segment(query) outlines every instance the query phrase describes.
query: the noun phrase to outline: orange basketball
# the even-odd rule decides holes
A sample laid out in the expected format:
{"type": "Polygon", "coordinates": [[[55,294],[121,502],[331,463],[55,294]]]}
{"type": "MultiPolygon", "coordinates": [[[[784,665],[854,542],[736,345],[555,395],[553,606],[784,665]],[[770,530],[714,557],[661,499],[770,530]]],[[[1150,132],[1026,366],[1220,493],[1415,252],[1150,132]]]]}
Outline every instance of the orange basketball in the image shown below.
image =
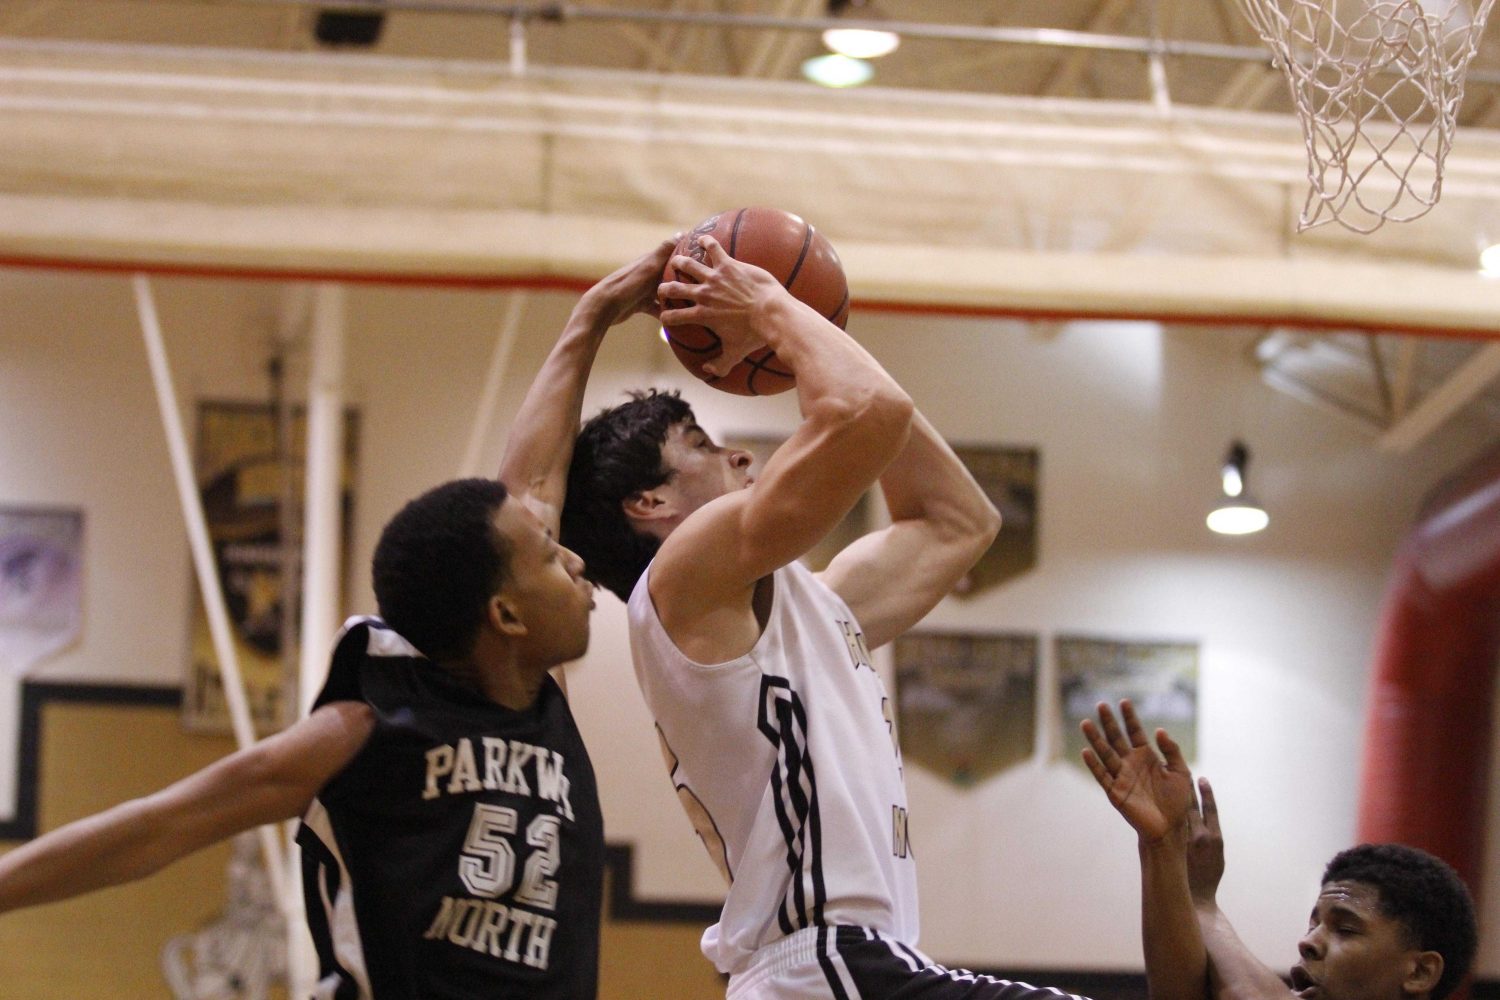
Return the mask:
{"type": "MultiPolygon", "coordinates": [[[[795,214],[773,208],[752,207],[722,212],[703,220],[680,240],[675,252],[701,261],[705,255],[697,237],[711,234],[733,258],[766,269],[794,296],[843,329],[850,308],[847,283],[840,259],[829,242],[814,227],[795,214]]],[[[701,365],[720,354],[721,340],[713,330],[696,324],[665,328],[673,352],[688,371],[717,389],[740,395],[773,395],[794,387],[796,377],[769,348],[753,353],[720,378],[704,372],[701,365]]],[[[676,271],[668,262],[663,280],[678,280],[676,271]]]]}

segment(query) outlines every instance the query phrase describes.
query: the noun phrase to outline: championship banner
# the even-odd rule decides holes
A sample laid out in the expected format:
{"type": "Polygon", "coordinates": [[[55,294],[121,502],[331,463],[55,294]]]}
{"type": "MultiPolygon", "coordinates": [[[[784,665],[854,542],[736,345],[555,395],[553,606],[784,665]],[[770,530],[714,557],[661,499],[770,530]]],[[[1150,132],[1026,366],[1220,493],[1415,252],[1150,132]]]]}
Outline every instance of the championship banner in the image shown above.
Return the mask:
{"type": "Polygon", "coordinates": [[[986,552],[955,588],[955,593],[967,596],[995,587],[1032,569],[1037,563],[1037,529],[1039,494],[1039,451],[1033,448],[954,446],[954,451],[1001,514],[1002,522],[999,534],[986,552]]]}
{"type": "Polygon", "coordinates": [[[21,680],[39,664],[77,640],[81,630],[82,608],[83,511],[70,508],[0,506],[0,735],[0,822],[17,818],[20,694],[21,680]]]}
{"type": "Polygon", "coordinates": [[[1064,756],[1081,767],[1081,752],[1086,744],[1077,724],[1084,718],[1097,718],[1096,705],[1103,700],[1116,709],[1121,698],[1130,698],[1147,733],[1163,727],[1181,747],[1184,757],[1190,762],[1196,759],[1199,644],[1185,641],[1151,641],[1058,635],[1053,642],[1063,710],[1064,756]]]}
{"type": "MultiPolygon", "coordinates": [[[[290,723],[295,704],[295,677],[301,585],[301,502],[304,494],[306,418],[300,407],[291,414],[289,432],[282,435],[276,406],[258,403],[201,402],[198,411],[196,473],[208,531],[231,624],[233,639],[256,734],[267,735],[290,723]]],[[[190,657],[183,701],[183,725],[194,731],[229,732],[230,724],[218,663],[199,589],[193,589],[190,657]]],[[[341,546],[341,563],[346,559],[358,436],[358,415],[350,411],[345,418],[345,447],[341,477],[344,535],[341,546]]]]}
{"type": "Polygon", "coordinates": [[[38,663],[73,642],[79,634],[81,619],[83,513],[77,509],[0,507],[0,671],[11,678],[23,677],[38,663]]]}
{"type": "Polygon", "coordinates": [[[898,732],[903,760],[916,763],[960,786],[973,785],[1034,756],[1036,743],[1036,707],[1039,637],[1033,634],[910,633],[896,639],[894,646],[898,732]]]}

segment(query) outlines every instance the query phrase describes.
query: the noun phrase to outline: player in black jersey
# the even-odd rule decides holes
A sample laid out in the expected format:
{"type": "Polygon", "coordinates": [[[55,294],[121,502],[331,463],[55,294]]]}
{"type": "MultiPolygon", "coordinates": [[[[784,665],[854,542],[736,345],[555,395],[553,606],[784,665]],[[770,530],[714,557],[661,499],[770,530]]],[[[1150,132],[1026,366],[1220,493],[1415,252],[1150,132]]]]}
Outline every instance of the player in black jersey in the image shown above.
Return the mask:
{"type": "Polygon", "coordinates": [[[1285,979],[1252,955],[1218,907],[1215,894],[1224,869],[1223,844],[1213,792],[1206,779],[1198,780],[1199,806],[1192,776],[1177,745],[1160,729],[1155,734],[1157,753],[1128,700],[1120,703],[1122,726],[1106,703],[1097,706],[1099,722],[1082,721],[1088,745],[1083,758],[1107,797],[1138,834],[1142,877],[1143,943],[1151,998],[1179,997],[1188,1000],[1442,1000],[1463,983],[1478,948],[1473,899],[1454,869],[1427,852],[1401,844],[1363,844],[1340,852],[1326,865],[1319,893],[1297,950],[1300,959],[1285,979]]]}
{"type": "MultiPolygon", "coordinates": [[[[515,997],[588,1000],[596,995],[604,843],[592,768],[561,691],[547,670],[584,654],[593,595],[580,559],[555,541],[572,443],[570,431],[558,437],[554,408],[578,408],[556,379],[532,387],[516,419],[498,481],[460,479],[414,499],[385,526],[371,569],[381,619],[351,619],[338,641],[323,691],[309,717],[164,789],[62,827],[0,857],[0,912],[53,901],[145,876],[194,851],[254,826],[300,817],[308,917],[320,958],[319,1000],[465,1000],[515,997]]],[[[672,244],[668,242],[599,282],[580,298],[548,364],[568,364],[577,352],[592,356],[608,328],[638,311],[654,312],[655,290],[672,244]]]]}

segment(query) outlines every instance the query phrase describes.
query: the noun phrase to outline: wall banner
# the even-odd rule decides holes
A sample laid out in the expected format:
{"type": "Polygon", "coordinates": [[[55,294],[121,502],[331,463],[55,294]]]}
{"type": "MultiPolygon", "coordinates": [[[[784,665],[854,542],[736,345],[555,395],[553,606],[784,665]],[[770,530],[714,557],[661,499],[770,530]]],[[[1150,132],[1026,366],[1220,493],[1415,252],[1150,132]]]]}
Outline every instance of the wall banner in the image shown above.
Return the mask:
{"type": "MultiPolygon", "coordinates": [[[[301,570],[301,503],[304,495],[306,419],[300,407],[292,413],[289,434],[280,433],[278,408],[268,403],[200,402],[195,467],[208,530],[231,623],[235,647],[256,732],[263,736],[289,724],[294,708],[301,570]]],[[[217,659],[198,587],[193,590],[190,656],[183,700],[184,725],[198,731],[229,732],[230,724],[217,659]]],[[[358,443],[358,414],[347,412],[341,486],[344,531],[341,564],[347,557],[353,479],[358,443]]]]}

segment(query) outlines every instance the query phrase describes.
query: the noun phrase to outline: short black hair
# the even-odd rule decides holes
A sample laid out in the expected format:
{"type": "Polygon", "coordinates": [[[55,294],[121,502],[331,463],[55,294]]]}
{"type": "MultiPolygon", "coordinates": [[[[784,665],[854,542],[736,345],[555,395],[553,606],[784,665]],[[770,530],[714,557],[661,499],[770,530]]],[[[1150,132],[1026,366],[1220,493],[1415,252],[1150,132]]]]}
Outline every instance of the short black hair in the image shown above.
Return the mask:
{"type": "Polygon", "coordinates": [[[584,559],[586,577],[626,600],[661,544],[659,539],[636,531],[625,516],[622,503],[632,495],[663,485],[672,474],[662,463],[662,450],[671,426],[695,420],[691,407],[675,392],[631,392],[629,401],[602,411],[585,423],[577,439],[569,471],[567,493],[561,517],[561,543],[584,559]]]}
{"type": "Polygon", "coordinates": [[[1442,976],[1430,995],[1431,1000],[1443,1000],[1462,982],[1473,962],[1477,947],[1477,924],[1472,896],[1457,872],[1444,861],[1420,849],[1400,844],[1363,844],[1338,853],[1326,866],[1322,884],[1337,881],[1355,882],[1373,887],[1378,892],[1381,912],[1404,925],[1418,950],[1439,952],[1445,962],[1442,976]]]}
{"type": "Polygon", "coordinates": [[[509,496],[505,486],[497,481],[477,478],[449,481],[409,501],[385,526],[372,559],[372,579],[379,612],[385,622],[431,660],[442,663],[464,658],[471,652],[490,598],[505,580],[509,567],[509,546],[494,525],[494,515],[509,496]]]}

